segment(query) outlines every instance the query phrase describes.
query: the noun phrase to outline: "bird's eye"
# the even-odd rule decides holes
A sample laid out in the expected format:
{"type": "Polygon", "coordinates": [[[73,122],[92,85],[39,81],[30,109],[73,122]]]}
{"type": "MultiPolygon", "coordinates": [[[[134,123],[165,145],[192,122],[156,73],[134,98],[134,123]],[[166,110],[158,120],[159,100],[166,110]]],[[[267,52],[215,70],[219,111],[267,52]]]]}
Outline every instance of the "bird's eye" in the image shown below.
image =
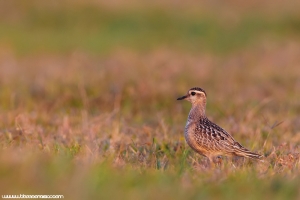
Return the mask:
{"type": "Polygon", "coordinates": [[[191,94],[193,97],[196,93],[195,92],[191,92],[191,94]]]}

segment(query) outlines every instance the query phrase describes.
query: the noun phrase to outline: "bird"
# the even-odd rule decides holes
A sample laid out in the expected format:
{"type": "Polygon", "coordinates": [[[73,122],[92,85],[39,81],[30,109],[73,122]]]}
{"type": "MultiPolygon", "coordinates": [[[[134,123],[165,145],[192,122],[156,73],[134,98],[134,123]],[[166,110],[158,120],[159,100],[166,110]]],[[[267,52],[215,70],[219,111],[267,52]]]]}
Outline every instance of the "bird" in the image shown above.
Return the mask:
{"type": "Polygon", "coordinates": [[[206,108],[207,94],[201,87],[195,87],[188,90],[187,94],[183,96],[178,98],[177,100],[186,100],[192,103],[192,107],[189,113],[184,132],[185,139],[188,145],[195,151],[201,155],[207,157],[210,163],[215,163],[215,159],[224,156],[232,157],[236,156],[249,158],[257,160],[262,160],[263,156],[259,154],[255,153],[244,147],[232,137],[229,133],[219,126],[208,119],[205,114],[206,108]]]}

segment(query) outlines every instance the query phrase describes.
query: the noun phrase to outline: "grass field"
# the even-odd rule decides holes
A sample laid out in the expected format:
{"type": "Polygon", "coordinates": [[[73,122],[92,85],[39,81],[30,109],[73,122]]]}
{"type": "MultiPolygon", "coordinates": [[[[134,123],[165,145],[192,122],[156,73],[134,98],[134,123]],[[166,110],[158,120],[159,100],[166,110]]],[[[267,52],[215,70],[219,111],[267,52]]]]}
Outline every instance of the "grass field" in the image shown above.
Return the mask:
{"type": "Polygon", "coordinates": [[[122,2],[72,1],[51,2],[35,1],[2,1],[0,5],[0,194],[61,194],[66,199],[300,199],[300,193],[300,149],[300,16],[297,9],[298,1],[268,3],[262,1],[243,3],[236,1],[219,4],[211,2],[147,2],[143,4],[137,1],[122,2]],[[224,128],[246,147],[265,156],[265,163],[239,159],[232,160],[224,158],[222,165],[216,168],[205,168],[206,159],[195,153],[185,143],[183,132],[187,116],[191,105],[187,102],[177,102],[176,98],[182,96],[190,88],[196,86],[204,88],[208,95],[207,114],[209,118],[224,128]]]}

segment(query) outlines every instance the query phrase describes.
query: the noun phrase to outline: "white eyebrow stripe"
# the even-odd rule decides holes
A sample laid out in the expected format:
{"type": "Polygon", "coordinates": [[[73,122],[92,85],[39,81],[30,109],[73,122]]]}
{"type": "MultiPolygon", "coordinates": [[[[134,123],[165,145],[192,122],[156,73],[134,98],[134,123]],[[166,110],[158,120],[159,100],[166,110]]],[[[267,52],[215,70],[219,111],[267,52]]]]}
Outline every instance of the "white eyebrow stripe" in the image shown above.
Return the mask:
{"type": "Polygon", "coordinates": [[[201,94],[201,93],[205,95],[205,93],[200,91],[195,90],[191,90],[190,92],[194,92],[200,94],[201,94]]]}

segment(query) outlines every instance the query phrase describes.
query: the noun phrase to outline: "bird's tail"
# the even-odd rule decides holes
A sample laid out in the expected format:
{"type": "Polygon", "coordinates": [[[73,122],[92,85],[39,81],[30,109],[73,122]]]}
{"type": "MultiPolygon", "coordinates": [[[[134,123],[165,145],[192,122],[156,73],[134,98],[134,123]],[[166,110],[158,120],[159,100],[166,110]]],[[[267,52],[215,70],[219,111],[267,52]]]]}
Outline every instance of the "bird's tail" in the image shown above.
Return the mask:
{"type": "Polygon", "coordinates": [[[245,157],[253,159],[261,160],[265,157],[261,155],[256,153],[252,152],[249,150],[245,148],[237,142],[236,142],[235,146],[234,144],[235,153],[238,157],[239,156],[245,157]]]}
{"type": "Polygon", "coordinates": [[[259,154],[249,151],[245,151],[241,153],[236,153],[237,155],[249,158],[254,159],[260,160],[263,159],[263,156],[259,154]]]}

